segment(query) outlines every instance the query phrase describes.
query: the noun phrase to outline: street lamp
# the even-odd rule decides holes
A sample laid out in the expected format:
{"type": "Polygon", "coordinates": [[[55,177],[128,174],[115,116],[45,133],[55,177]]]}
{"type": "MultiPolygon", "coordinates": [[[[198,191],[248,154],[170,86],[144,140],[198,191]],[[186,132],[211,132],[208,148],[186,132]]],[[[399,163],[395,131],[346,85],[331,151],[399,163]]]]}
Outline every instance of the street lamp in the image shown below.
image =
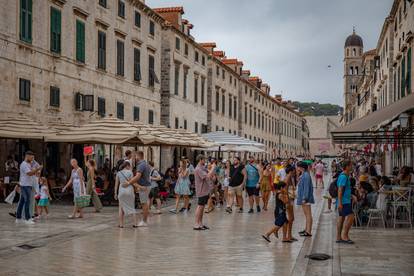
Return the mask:
{"type": "Polygon", "coordinates": [[[402,113],[401,115],[400,113],[399,120],[401,128],[406,128],[408,126],[408,122],[409,116],[407,113],[402,113]]]}

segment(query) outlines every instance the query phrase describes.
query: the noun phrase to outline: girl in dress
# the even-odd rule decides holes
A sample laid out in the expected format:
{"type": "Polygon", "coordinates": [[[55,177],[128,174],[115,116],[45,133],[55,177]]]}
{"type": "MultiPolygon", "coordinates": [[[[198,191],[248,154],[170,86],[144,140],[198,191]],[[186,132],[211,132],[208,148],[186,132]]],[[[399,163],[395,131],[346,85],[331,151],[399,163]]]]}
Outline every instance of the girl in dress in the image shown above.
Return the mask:
{"type": "Polygon", "coordinates": [[[48,180],[44,177],[41,177],[40,182],[40,198],[38,203],[39,211],[38,211],[40,218],[42,215],[44,210],[45,214],[45,218],[47,218],[49,213],[48,209],[50,197],[47,181],[48,180]]]}
{"type": "Polygon", "coordinates": [[[115,183],[115,192],[114,196],[116,200],[119,200],[119,223],[118,228],[124,228],[125,216],[129,215],[133,215],[134,222],[133,227],[136,228],[138,227],[138,222],[137,211],[135,208],[135,192],[134,185],[127,183],[133,176],[131,165],[129,161],[125,161],[120,167],[120,171],[117,173],[115,183]]]}
{"type": "Polygon", "coordinates": [[[100,212],[103,207],[98,195],[96,192],[95,181],[96,177],[96,164],[94,160],[92,159],[87,160],[87,159],[85,155],[85,162],[87,169],[87,182],[86,186],[87,190],[87,194],[91,194],[92,202],[95,208],[95,212],[100,212]]]}
{"type": "Polygon", "coordinates": [[[263,210],[266,211],[268,210],[268,204],[270,196],[270,194],[273,188],[271,182],[272,184],[272,168],[270,163],[266,164],[264,164],[263,167],[262,176],[260,180],[260,191],[262,195],[263,205],[263,210]]]}
{"type": "Polygon", "coordinates": [[[174,190],[176,195],[176,202],[175,209],[170,210],[171,213],[175,213],[182,212],[189,209],[189,195],[191,194],[190,187],[189,171],[187,167],[187,163],[184,159],[180,161],[180,166],[178,172],[178,179],[174,190]],[[184,198],[184,207],[182,207],[179,211],[179,205],[181,196],[182,197],[184,198]]]}
{"type": "Polygon", "coordinates": [[[83,172],[81,168],[80,168],[76,159],[71,159],[71,165],[73,169],[72,168],[71,176],[68,182],[62,190],[62,192],[66,192],[65,191],[68,187],[72,185],[74,197],[74,208],[72,214],[67,217],[70,219],[79,218],[83,218],[83,211],[81,207],[76,206],[76,202],[75,199],[80,196],[86,194],[86,190],[84,180],[83,172]],[[79,213],[78,217],[77,213],[79,213]]]}

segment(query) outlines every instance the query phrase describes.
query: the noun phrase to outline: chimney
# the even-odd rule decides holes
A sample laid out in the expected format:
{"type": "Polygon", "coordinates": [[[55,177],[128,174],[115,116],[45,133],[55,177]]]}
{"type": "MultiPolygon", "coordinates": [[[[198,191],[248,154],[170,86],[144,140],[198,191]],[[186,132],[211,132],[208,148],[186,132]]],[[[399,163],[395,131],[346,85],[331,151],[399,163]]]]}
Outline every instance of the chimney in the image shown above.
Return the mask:
{"type": "Polygon", "coordinates": [[[270,86],[266,83],[262,83],[261,86],[261,90],[267,95],[271,94],[270,93],[270,86]]]}
{"type": "Polygon", "coordinates": [[[199,45],[206,49],[210,54],[213,54],[214,50],[215,47],[216,49],[216,43],[214,42],[206,42],[204,43],[199,43],[199,45]]]}
{"type": "Polygon", "coordinates": [[[213,51],[213,56],[219,59],[225,58],[225,52],[223,51],[213,51]]]}
{"type": "Polygon", "coordinates": [[[169,22],[176,28],[183,31],[182,26],[182,15],[184,14],[184,10],[182,6],[178,7],[172,7],[156,8],[152,9],[167,21],[169,22]]]}
{"type": "Polygon", "coordinates": [[[242,75],[243,67],[243,63],[242,61],[238,61],[237,64],[237,72],[240,76],[242,75]]]}
{"type": "Polygon", "coordinates": [[[248,81],[249,80],[252,83],[258,88],[261,89],[261,85],[262,81],[259,77],[255,76],[253,77],[249,77],[248,81]]]}
{"type": "Polygon", "coordinates": [[[238,62],[237,59],[228,59],[224,58],[223,60],[222,58],[222,62],[228,66],[233,70],[236,72],[237,72],[237,66],[238,62]]]}
{"type": "Polygon", "coordinates": [[[282,95],[281,94],[277,94],[276,96],[275,94],[275,99],[280,102],[282,102],[282,95]]]}
{"type": "Polygon", "coordinates": [[[248,80],[250,76],[250,70],[242,70],[241,77],[246,80],[248,80]]]}

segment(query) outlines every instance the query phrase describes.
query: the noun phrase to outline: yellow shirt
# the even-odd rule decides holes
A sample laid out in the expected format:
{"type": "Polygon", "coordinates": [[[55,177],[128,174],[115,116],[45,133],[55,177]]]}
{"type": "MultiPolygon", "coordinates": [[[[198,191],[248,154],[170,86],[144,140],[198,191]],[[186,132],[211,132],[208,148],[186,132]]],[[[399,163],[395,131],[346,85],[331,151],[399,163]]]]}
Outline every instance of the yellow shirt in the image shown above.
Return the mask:
{"type": "Polygon", "coordinates": [[[278,171],[283,168],[283,165],[274,165],[274,182],[272,183],[277,184],[278,184],[280,180],[279,178],[278,171]]]}

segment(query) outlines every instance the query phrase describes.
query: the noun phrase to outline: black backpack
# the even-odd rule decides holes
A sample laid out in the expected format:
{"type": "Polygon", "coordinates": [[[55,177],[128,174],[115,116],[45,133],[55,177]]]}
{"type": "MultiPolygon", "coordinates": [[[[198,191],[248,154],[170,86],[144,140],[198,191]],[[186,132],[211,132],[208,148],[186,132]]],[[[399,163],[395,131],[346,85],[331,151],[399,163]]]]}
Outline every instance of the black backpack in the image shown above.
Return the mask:
{"type": "Polygon", "coordinates": [[[334,181],[330,183],[328,191],[331,197],[333,198],[337,198],[338,196],[338,190],[337,181],[339,177],[334,180],[334,181]]]}

